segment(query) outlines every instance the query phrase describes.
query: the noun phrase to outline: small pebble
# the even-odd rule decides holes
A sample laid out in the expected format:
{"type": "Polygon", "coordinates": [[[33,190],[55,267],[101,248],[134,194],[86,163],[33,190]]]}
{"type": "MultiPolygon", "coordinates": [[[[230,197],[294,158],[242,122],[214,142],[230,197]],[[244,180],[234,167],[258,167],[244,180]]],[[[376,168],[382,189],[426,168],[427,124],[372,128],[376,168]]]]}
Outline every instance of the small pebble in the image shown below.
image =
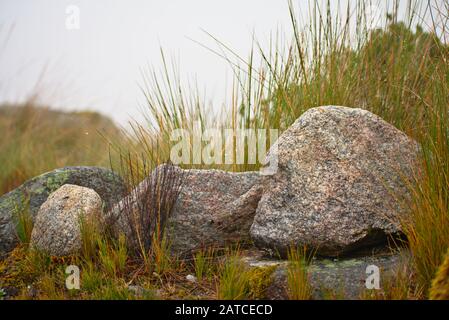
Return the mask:
{"type": "Polygon", "coordinates": [[[195,283],[197,282],[197,278],[194,276],[189,274],[189,275],[186,276],[186,280],[190,282],[195,283]]]}

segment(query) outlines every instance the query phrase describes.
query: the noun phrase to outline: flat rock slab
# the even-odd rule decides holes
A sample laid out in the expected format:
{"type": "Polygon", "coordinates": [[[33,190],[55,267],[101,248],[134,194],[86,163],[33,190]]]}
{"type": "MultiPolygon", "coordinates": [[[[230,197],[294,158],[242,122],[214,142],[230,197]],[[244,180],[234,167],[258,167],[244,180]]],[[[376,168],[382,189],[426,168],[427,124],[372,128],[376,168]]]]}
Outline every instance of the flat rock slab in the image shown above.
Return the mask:
{"type": "Polygon", "coordinates": [[[108,169],[96,167],[65,167],[48,172],[27,181],[19,187],[0,197],[0,257],[14,248],[18,241],[16,236],[15,225],[13,214],[19,210],[28,210],[33,221],[40,207],[47,199],[50,193],[55,191],[64,184],[71,184],[86,187],[95,190],[101,197],[106,207],[110,207],[115,203],[120,200],[126,191],[125,185],[120,177],[108,169]]]}
{"type": "MultiPolygon", "coordinates": [[[[353,300],[360,299],[362,294],[366,289],[365,282],[369,274],[367,274],[367,267],[371,265],[377,266],[380,270],[380,284],[382,289],[382,281],[391,276],[396,269],[406,260],[407,252],[398,252],[395,254],[382,254],[370,256],[341,259],[313,259],[308,269],[309,280],[313,290],[313,299],[317,300],[328,299],[349,299],[353,300]]],[[[275,260],[263,258],[263,254],[259,252],[255,252],[250,256],[245,257],[244,260],[249,267],[263,267],[276,266],[275,270],[272,274],[272,281],[265,294],[265,299],[278,300],[284,300],[288,299],[287,271],[288,262],[284,260],[275,260]]]]}

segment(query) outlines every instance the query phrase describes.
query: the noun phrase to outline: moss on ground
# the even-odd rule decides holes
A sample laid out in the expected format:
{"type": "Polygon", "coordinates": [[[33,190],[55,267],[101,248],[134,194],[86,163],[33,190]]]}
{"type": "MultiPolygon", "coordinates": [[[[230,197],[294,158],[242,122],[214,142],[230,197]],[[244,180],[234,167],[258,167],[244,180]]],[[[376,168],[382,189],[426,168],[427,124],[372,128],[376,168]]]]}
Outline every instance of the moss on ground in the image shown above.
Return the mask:
{"type": "Polygon", "coordinates": [[[273,280],[272,275],[277,268],[276,264],[271,266],[255,267],[248,271],[248,281],[249,293],[248,295],[250,299],[264,299],[266,290],[271,284],[273,280]]]}

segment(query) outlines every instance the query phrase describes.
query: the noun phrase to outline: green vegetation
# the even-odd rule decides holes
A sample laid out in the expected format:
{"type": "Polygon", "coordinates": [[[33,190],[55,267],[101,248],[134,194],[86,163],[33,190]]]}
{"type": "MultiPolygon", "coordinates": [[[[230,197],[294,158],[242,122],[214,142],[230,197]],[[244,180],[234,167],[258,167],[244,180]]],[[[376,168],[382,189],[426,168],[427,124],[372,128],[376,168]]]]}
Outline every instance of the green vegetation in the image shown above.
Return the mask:
{"type": "Polygon", "coordinates": [[[237,251],[230,250],[227,256],[226,255],[220,269],[219,277],[217,287],[217,298],[225,300],[254,299],[260,299],[265,297],[265,290],[268,288],[272,281],[271,276],[277,266],[259,267],[249,267],[242,259],[240,251],[237,248],[237,251]]]}
{"type": "Polygon", "coordinates": [[[194,256],[194,264],[195,274],[197,278],[200,282],[205,278],[209,278],[213,275],[214,267],[212,263],[215,255],[215,252],[214,248],[207,248],[209,249],[204,249],[197,252],[194,256]]]}
{"type": "Polygon", "coordinates": [[[97,243],[98,247],[98,256],[100,264],[104,273],[110,277],[115,278],[125,270],[127,259],[127,250],[124,236],[120,234],[118,241],[112,241],[112,245],[105,239],[100,238],[97,243]]]}
{"type": "MultiPolygon", "coordinates": [[[[148,123],[145,127],[135,124],[135,145],[147,145],[150,140],[161,146],[159,150],[163,157],[168,157],[170,147],[167,143],[172,129],[183,128],[193,131],[196,121],[200,122],[201,130],[208,127],[221,128],[259,128],[284,130],[309,108],[330,104],[364,108],[373,112],[414,138],[421,144],[421,170],[416,172],[413,181],[408,181],[413,195],[413,203],[402,223],[413,257],[412,262],[418,287],[423,288],[423,297],[427,297],[427,291],[449,245],[449,177],[449,46],[433,33],[425,31],[420,24],[430,26],[424,20],[433,22],[430,28],[438,31],[442,38],[447,40],[448,30],[448,3],[441,6],[409,0],[405,17],[399,17],[397,11],[382,17],[383,27],[374,30],[370,29],[367,19],[367,5],[360,1],[351,10],[349,6],[345,12],[353,12],[351,19],[345,19],[343,15],[332,13],[315,0],[309,15],[311,22],[302,29],[292,4],[290,8],[294,38],[291,43],[281,43],[279,39],[271,39],[270,52],[263,51],[256,40],[248,59],[241,58],[225,44],[210,35],[220,49],[215,52],[231,63],[236,76],[230,105],[218,116],[212,116],[201,97],[185,90],[177,75],[170,72],[170,65],[163,54],[164,74],[160,77],[150,72],[145,83],[147,103],[149,108],[148,123]],[[262,56],[259,65],[254,60],[256,55],[262,56]]],[[[255,165],[224,165],[219,167],[226,170],[243,171],[257,169],[255,165]]]]}
{"type": "Polygon", "coordinates": [[[308,252],[306,247],[299,247],[297,248],[290,248],[288,255],[288,259],[289,263],[287,270],[287,277],[288,295],[291,300],[308,300],[312,298],[312,288],[310,284],[308,273],[308,266],[310,263],[312,255],[308,252]]]}
{"type": "MultiPolygon", "coordinates": [[[[34,107],[31,103],[16,109],[5,106],[0,108],[0,130],[6,134],[0,142],[0,194],[12,189],[28,178],[49,170],[67,165],[109,165],[108,144],[94,132],[99,129],[109,141],[119,141],[114,145],[119,165],[132,188],[153,168],[168,159],[170,151],[170,133],[177,128],[194,129],[195,122],[199,121],[201,128],[259,128],[284,130],[309,108],[330,104],[364,108],[373,112],[414,138],[421,144],[421,170],[416,172],[414,181],[408,181],[413,197],[412,205],[402,223],[411,253],[411,262],[389,279],[385,279],[382,292],[363,294],[364,299],[421,299],[430,298],[448,297],[438,288],[441,283],[447,288],[447,261],[444,257],[449,245],[449,47],[434,34],[424,30],[419,1],[410,1],[406,18],[401,20],[396,13],[385,15],[383,27],[372,31],[366,19],[366,4],[357,0],[351,20],[324,9],[317,0],[311,7],[309,24],[301,29],[294,7],[289,6],[294,37],[290,43],[281,43],[279,39],[272,39],[269,52],[263,51],[256,40],[247,60],[241,57],[211,35],[220,50],[215,51],[233,65],[235,76],[230,104],[215,117],[198,93],[185,90],[179,76],[170,72],[170,64],[162,53],[164,72],[161,77],[150,71],[145,79],[144,91],[148,107],[145,124],[132,122],[132,132],[119,132],[110,121],[96,114],[68,114],[34,107]],[[121,157],[125,149],[131,155],[143,155],[142,158],[121,157]],[[261,57],[260,63],[255,62],[256,55],[261,57]]],[[[236,252],[229,251],[224,257],[215,252],[198,252],[190,263],[170,255],[169,245],[159,224],[155,231],[143,223],[133,226],[139,236],[137,249],[122,237],[117,240],[93,226],[83,225],[83,250],[80,256],[56,259],[21,245],[0,263],[0,288],[13,287],[20,288],[19,298],[129,299],[138,298],[187,298],[254,299],[262,297],[273,269],[248,270],[236,252]],[[82,268],[82,289],[78,292],[68,292],[63,285],[64,267],[73,262],[82,268]],[[137,284],[152,294],[139,296],[128,290],[128,284],[137,284]],[[197,284],[184,280],[187,274],[196,274],[197,284]]],[[[290,249],[287,280],[290,299],[310,299],[312,294],[307,272],[309,256],[303,248],[290,249]]],[[[449,4],[442,8],[427,8],[436,29],[447,41],[449,4]]],[[[140,218],[149,215],[156,218],[169,204],[141,203],[146,209],[139,212],[140,218]]],[[[22,219],[18,230],[23,243],[29,242],[29,221],[22,219]]],[[[224,165],[218,167],[225,170],[242,171],[257,169],[257,165],[224,165]]],[[[173,185],[161,188],[174,196],[173,185]]],[[[156,185],[151,185],[147,191],[162,190],[156,185]]],[[[329,293],[330,298],[340,297],[340,293],[329,293]]]]}
{"type": "Polygon", "coordinates": [[[0,195],[12,190],[28,179],[48,171],[65,166],[94,165],[109,166],[108,143],[100,137],[99,132],[113,141],[119,141],[121,133],[111,120],[97,113],[91,112],[76,112],[68,113],[37,106],[31,101],[22,105],[18,106],[0,105],[0,131],[3,135],[0,144],[0,195]]]}
{"type": "Polygon", "coordinates": [[[23,244],[29,244],[31,239],[31,235],[33,227],[33,221],[29,212],[29,199],[24,199],[21,204],[17,204],[15,208],[14,214],[14,218],[16,222],[16,231],[19,241],[23,244]]]}
{"type": "Polygon", "coordinates": [[[248,291],[247,290],[248,279],[245,268],[245,264],[239,259],[238,255],[231,255],[225,262],[222,267],[222,271],[220,275],[220,278],[217,289],[217,298],[227,300],[233,300],[246,299],[248,291]]]}

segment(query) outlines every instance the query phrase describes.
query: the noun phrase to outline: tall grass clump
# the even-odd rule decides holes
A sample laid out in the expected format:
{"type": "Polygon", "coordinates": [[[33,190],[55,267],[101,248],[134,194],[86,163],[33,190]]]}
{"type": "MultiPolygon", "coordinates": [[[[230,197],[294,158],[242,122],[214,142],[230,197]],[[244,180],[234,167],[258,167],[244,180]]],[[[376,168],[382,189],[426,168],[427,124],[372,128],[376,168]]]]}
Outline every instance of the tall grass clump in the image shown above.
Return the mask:
{"type": "Polygon", "coordinates": [[[219,263],[217,271],[218,275],[216,286],[216,294],[218,299],[223,300],[238,300],[247,299],[248,293],[247,287],[248,281],[248,270],[246,265],[242,258],[240,249],[238,248],[229,248],[225,251],[221,261],[219,263]]]}
{"type": "MultiPolygon", "coordinates": [[[[311,21],[302,25],[292,3],[290,10],[293,39],[286,45],[276,38],[270,40],[270,48],[266,52],[256,39],[247,60],[211,35],[219,49],[211,50],[228,61],[233,68],[235,76],[230,99],[222,110],[212,111],[197,90],[184,86],[176,72],[178,66],[174,63],[170,64],[162,53],[163,68],[160,73],[150,69],[145,75],[143,89],[148,107],[145,126],[135,125],[136,136],[142,145],[148,145],[149,136],[154,140],[157,135],[165,155],[169,156],[170,136],[174,129],[183,128],[192,133],[207,128],[230,128],[234,130],[241,128],[271,128],[284,130],[309,108],[331,104],[365,108],[379,115],[399,128],[416,137],[427,130],[425,121],[433,112],[426,106],[434,89],[433,84],[444,79],[447,63],[447,47],[433,33],[425,32],[419,23],[424,23],[423,13],[428,18],[430,8],[435,15],[435,8],[431,3],[429,9],[419,1],[408,1],[407,10],[402,20],[397,11],[387,12],[375,22],[382,25],[377,29],[367,16],[368,4],[361,1],[350,4],[337,12],[331,12],[329,2],[312,1],[307,14],[311,21]],[[255,64],[256,55],[261,58],[260,64],[255,64]],[[437,80],[435,72],[444,78],[437,80]]],[[[226,170],[248,170],[254,167],[248,164],[223,166],[226,170]]],[[[396,8],[398,1],[394,1],[391,7],[396,8]]]]}
{"type": "Polygon", "coordinates": [[[287,279],[288,297],[292,300],[310,300],[312,297],[313,290],[309,280],[308,270],[308,266],[311,261],[311,255],[308,251],[306,247],[300,247],[296,248],[292,247],[289,249],[288,256],[287,279]]]}
{"type": "Polygon", "coordinates": [[[120,235],[117,241],[107,241],[107,239],[103,238],[98,239],[98,256],[100,264],[105,272],[111,277],[115,278],[119,275],[125,270],[128,254],[126,244],[126,240],[124,235],[120,235]]]}
{"type": "Polygon", "coordinates": [[[228,248],[218,268],[218,277],[216,287],[217,298],[223,300],[263,299],[266,298],[266,291],[272,283],[272,275],[278,265],[256,266],[252,266],[245,261],[239,248],[228,248]]]}
{"type": "Polygon", "coordinates": [[[218,299],[225,300],[239,300],[247,298],[247,278],[246,267],[244,263],[238,255],[228,256],[222,267],[222,269],[217,287],[217,295],[218,299]]]}
{"type": "Polygon", "coordinates": [[[212,274],[213,270],[213,264],[215,256],[215,251],[213,247],[209,248],[200,250],[194,254],[193,259],[196,278],[201,282],[204,278],[208,277],[212,274]]]}
{"type": "MultiPolygon", "coordinates": [[[[414,257],[413,261],[417,271],[419,283],[428,291],[430,284],[443,260],[444,255],[449,247],[449,145],[448,108],[444,110],[434,110],[435,114],[430,120],[428,135],[422,143],[423,155],[421,165],[422,171],[416,174],[413,190],[413,201],[411,209],[411,214],[404,219],[403,227],[414,257]]],[[[447,96],[448,90],[447,83],[439,86],[446,86],[446,98],[443,98],[443,91],[440,97],[448,106],[449,102],[447,96]]]]}
{"type": "Polygon", "coordinates": [[[101,239],[105,236],[102,232],[102,227],[100,221],[97,219],[92,219],[88,218],[84,215],[80,215],[79,222],[80,227],[81,243],[82,244],[81,253],[82,258],[87,262],[93,261],[97,258],[98,248],[98,243],[104,239],[101,239]]]}
{"type": "Polygon", "coordinates": [[[29,210],[29,198],[26,198],[20,203],[15,204],[15,209],[13,213],[13,216],[15,220],[16,232],[18,238],[20,242],[26,246],[28,246],[31,240],[31,235],[34,224],[31,216],[29,210]]]}
{"type": "Polygon", "coordinates": [[[132,253],[142,259],[148,270],[155,268],[155,272],[160,273],[169,268],[171,263],[169,241],[166,235],[166,229],[167,223],[182,187],[184,173],[170,163],[156,165],[160,160],[153,162],[157,157],[152,158],[154,150],[148,149],[150,156],[144,152],[141,157],[133,156],[129,150],[126,156],[120,153],[120,165],[119,170],[128,187],[128,193],[118,205],[117,212],[120,212],[120,216],[114,217],[116,223],[125,233],[128,247],[131,249],[132,253]]]}

